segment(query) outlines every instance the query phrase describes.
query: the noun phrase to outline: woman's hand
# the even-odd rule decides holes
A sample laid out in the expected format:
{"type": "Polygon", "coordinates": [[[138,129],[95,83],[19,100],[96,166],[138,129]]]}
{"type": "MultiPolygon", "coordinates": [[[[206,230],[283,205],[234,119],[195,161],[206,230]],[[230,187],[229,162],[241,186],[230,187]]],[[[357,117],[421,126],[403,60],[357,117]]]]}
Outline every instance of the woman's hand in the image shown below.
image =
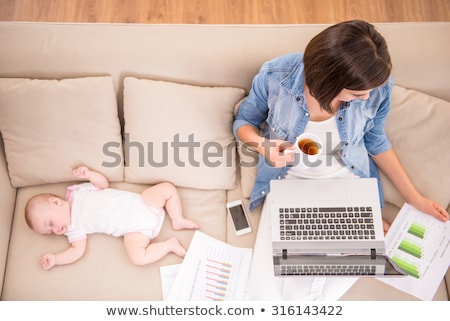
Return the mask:
{"type": "Polygon", "coordinates": [[[420,195],[416,197],[409,203],[417,209],[423,212],[431,215],[444,222],[449,220],[449,213],[440,205],[434,201],[423,196],[424,195],[420,195]]]}
{"type": "Polygon", "coordinates": [[[293,163],[295,154],[295,147],[289,142],[281,140],[269,140],[267,139],[260,143],[257,149],[260,154],[261,154],[268,160],[271,165],[278,168],[285,167],[290,163],[293,163]]]}
{"type": "Polygon", "coordinates": [[[258,151],[262,155],[263,155],[270,165],[279,168],[284,167],[293,162],[295,158],[295,148],[290,142],[277,139],[268,139],[259,135],[258,129],[249,125],[244,125],[237,130],[237,135],[241,141],[249,147],[258,151]]]}

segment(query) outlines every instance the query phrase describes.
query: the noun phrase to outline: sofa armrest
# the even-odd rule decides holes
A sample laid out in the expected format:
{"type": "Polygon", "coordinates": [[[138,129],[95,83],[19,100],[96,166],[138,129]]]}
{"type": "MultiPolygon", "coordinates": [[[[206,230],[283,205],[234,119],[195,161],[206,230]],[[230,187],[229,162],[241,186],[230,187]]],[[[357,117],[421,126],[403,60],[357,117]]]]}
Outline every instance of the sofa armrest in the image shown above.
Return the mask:
{"type": "Polygon", "coordinates": [[[5,156],[3,145],[3,140],[0,134],[0,189],[3,193],[0,193],[0,298],[2,291],[7,258],[9,243],[15,203],[16,195],[16,189],[11,186],[5,156]]]}

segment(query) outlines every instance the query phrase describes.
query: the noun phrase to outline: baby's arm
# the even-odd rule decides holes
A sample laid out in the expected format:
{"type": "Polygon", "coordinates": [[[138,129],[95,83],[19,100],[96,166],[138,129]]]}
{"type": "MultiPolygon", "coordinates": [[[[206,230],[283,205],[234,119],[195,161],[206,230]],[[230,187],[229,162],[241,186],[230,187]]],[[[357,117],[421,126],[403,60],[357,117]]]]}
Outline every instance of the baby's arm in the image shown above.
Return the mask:
{"type": "Polygon", "coordinates": [[[109,183],[107,178],[102,174],[96,171],[88,169],[88,168],[84,166],[80,166],[73,171],[74,175],[78,178],[84,179],[88,179],[93,185],[100,189],[104,189],[109,187],[109,183]]]}
{"type": "Polygon", "coordinates": [[[46,254],[41,258],[40,263],[42,267],[46,270],[50,269],[56,265],[60,265],[69,264],[74,262],[80,259],[83,255],[86,249],[87,240],[86,239],[82,240],[73,242],[69,248],[61,252],[54,254],[50,253],[46,254]]]}

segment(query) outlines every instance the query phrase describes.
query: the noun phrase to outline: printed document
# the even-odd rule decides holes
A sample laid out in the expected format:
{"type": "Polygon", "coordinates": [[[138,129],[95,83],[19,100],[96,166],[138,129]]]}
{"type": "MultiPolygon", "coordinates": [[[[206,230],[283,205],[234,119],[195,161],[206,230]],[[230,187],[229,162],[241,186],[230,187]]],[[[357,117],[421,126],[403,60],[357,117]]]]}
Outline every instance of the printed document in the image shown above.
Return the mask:
{"type": "Polygon", "coordinates": [[[403,278],[379,279],[381,281],[423,300],[431,300],[435,294],[437,289],[449,267],[450,261],[450,252],[449,248],[450,240],[450,221],[442,222],[435,218],[418,210],[409,204],[404,204],[386,235],[386,245],[387,255],[401,268],[409,275],[403,278]]]}
{"type": "Polygon", "coordinates": [[[161,268],[163,284],[163,293],[166,293],[164,300],[211,300],[218,301],[243,300],[247,298],[247,284],[248,280],[252,254],[252,249],[246,248],[235,247],[220,241],[201,232],[196,231],[190,245],[182,264],[177,267],[165,267],[161,268]],[[174,280],[170,281],[170,274],[174,275],[174,271],[176,271],[176,275],[174,280]],[[164,288],[168,284],[170,289],[164,288]]]}

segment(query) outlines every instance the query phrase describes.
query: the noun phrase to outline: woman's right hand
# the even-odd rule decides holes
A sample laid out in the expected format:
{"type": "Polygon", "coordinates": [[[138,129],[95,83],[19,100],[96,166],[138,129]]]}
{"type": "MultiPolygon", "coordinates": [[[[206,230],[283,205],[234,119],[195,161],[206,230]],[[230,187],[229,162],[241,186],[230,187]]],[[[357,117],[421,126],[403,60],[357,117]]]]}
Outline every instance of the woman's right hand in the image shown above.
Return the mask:
{"type": "Polygon", "coordinates": [[[295,151],[295,147],[290,142],[278,139],[268,139],[260,136],[257,128],[249,125],[244,125],[237,130],[237,134],[240,140],[249,147],[254,148],[262,155],[263,155],[270,165],[278,168],[285,167],[294,161],[295,153],[290,151],[295,151]]]}
{"type": "Polygon", "coordinates": [[[258,145],[257,149],[259,153],[263,155],[268,162],[274,167],[280,168],[285,167],[290,163],[294,163],[295,147],[292,143],[286,141],[274,139],[270,140],[266,139],[258,145]]]}

